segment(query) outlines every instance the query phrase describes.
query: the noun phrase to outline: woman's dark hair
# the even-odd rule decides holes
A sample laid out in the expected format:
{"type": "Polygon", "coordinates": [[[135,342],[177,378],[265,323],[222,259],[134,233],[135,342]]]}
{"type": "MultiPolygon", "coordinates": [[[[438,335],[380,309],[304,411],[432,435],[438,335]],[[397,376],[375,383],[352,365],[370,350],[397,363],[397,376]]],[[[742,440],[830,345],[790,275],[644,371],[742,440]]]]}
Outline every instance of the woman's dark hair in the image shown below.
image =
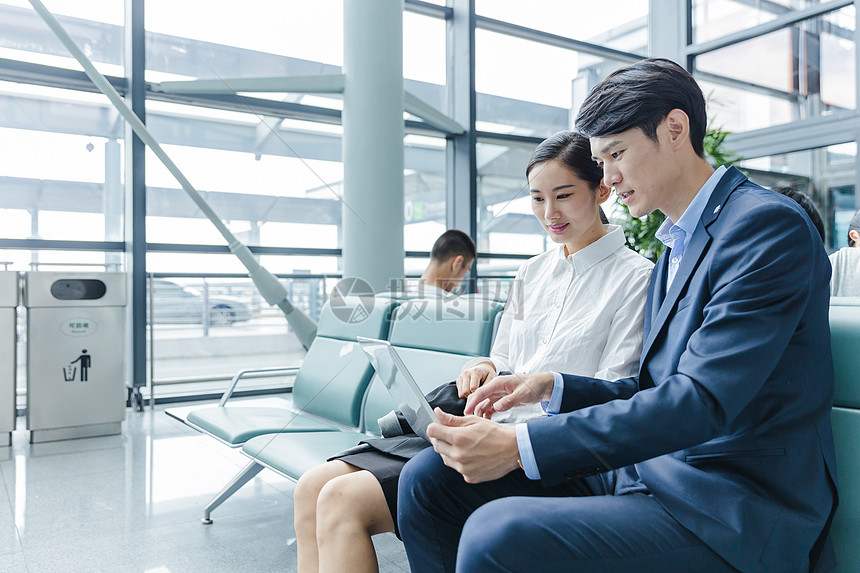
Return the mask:
{"type": "Polygon", "coordinates": [[[700,87],[690,73],[671,60],[659,58],[643,60],[617,70],[594,87],[580,108],[575,124],[577,131],[588,137],[602,137],[619,133],[635,128],[641,129],[650,139],[657,142],[657,128],[672,109],[680,109],[688,115],[690,126],[690,139],[694,152],[704,158],[703,140],[706,132],[707,120],[705,100],[700,87]]]}
{"type": "Polygon", "coordinates": [[[565,130],[558,132],[541,142],[534,151],[528,162],[525,172],[527,178],[534,165],[551,160],[558,161],[574,172],[577,177],[588,183],[592,190],[597,190],[603,176],[602,170],[592,158],[589,140],[577,132],[565,130]]]}
{"type": "MultiPolygon", "coordinates": [[[[603,171],[592,158],[589,139],[574,131],[562,130],[549,137],[539,144],[528,161],[525,173],[527,177],[534,166],[543,162],[553,160],[559,162],[572,171],[580,179],[586,182],[592,191],[597,191],[603,177],[603,171]]],[[[604,211],[599,207],[600,218],[603,225],[609,223],[604,211]]]]}

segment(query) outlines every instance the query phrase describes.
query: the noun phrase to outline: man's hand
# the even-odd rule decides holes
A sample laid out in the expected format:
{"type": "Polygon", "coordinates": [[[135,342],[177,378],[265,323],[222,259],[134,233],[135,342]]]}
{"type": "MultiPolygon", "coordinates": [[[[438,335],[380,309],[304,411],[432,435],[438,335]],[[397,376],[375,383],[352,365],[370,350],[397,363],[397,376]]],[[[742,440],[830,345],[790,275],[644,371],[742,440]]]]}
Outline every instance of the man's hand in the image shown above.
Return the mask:
{"type": "Polygon", "coordinates": [[[435,450],[440,454],[445,464],[462,474],[467,483],[479,483],[499,478],[518,468],[519,454],[515,427],[511,425],[503,425],[474,416],[453,416],[436,407],[435,412],[440,422],[428,425],[427,433],[435,450]]]}
{"type": "Polygon", "coordinates": [[[468,396],[480,387],[484,383],[493,379],[496,375],[496,371],[494,365],[489,362],[482,362],[474,366],[461,372],[456,381],[459,397],[464,398],[468,396]]]}
{"type": "Polygon", "coordinates": [[[474,414],[488,419],[495,413],[505,411],[517,406],[537,403],[541,401],[548,401],[551,397],[554,384],[554,375],[550,372],[536,374],[496,376],[469,395],[465,409],[465,415],[474,414]]]}

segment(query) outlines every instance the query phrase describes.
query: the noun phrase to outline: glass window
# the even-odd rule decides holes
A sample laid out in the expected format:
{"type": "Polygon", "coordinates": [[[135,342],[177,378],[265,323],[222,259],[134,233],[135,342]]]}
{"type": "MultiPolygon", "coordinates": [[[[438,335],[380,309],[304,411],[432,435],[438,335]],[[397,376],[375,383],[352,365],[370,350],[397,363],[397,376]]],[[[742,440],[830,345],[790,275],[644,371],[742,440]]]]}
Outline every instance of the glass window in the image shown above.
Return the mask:
{"type": "MultiPolygon", "coordinates": [[[[83,2],[72,0],[44,0],[43,4],[54,14],[78,46],[92,61],[97,69],[104,74],[124,77],[124,50],[123,31],[125,3],[112,0],[95,0],[83,2]]],[[[0,57],[16,60],[79,70],[83,69],[57,38],[27,0],[0,0],[0,57]]]]}
{"type": "MultiPolygon", "coordinates": [[[[478,258],[478,273],[481,278],[478,286],[483,288],[480,292],[498,293],[499,298],[506,297],[510,286],[509,280],[514,277],[522,264],[527,260],[525,257],[519,258],[478,258]]],[[[538,254],[543,251],[535,251],[533,255],[538,254]]]]}
{"type": "MultiPolygon", "coordinates": [[[[313,2],[283,2],[272,0],[249,0],[240,4],[226,0],[188,0],[181,2],[166,0],[147,0],[145,17],[148,43],[147,68],[154,72],[199,78],[234,77],[269,77],[281,75],[308,75],[334,73],[343,63],[342,0],[320,0],[313,2]]],[[[169,78],[149,74],[147,80],[161,81],[169,78]]]]}
{"type": "Polygon", "coordinates": [[[820,39],[820,91],[822,103],[827,107],[846,109],[856,109],[856,52],[855,31],[856,25],[855,6],[852,5],[824,16],[819,23],[813,25],[820,25],[821,32],[820,39]]]}
{"type": "MultiPolygon", "coordinates": [[[[551,242],[544,230],[533,214],[524,171],[534,147],[513,147],[479,143],[477,148],[478,164],[478,252],[533,255],[545,251],[551,242]]],[[[510,266],[507,262],[501,263],[494,259],[480,264],[481,274],[502,272],[510,266]]]]}
{"type": "Polygon", "coordinates": [[[488,31],[476,30],[476,77],[478,129],[511,134],[545,137],[559,130],[569,128],[572,121],[570,109],[576,109],[592,87],[621,65],[617,62],[580,54],[576,52],[488,31]]]}
{"type": "Polygon", "coordinates": [[[696,78],[706,97],[709,121],[711,125],[730,132],[740,132],[787,123],[792,120],[795,108],[794,100],[787,96],[770,95],[704,79],[702,74],[695,73],[696,78]]]}
{"type": "Polygon", "coordinates": [[[421,81],[441,86],[446,85],[446,20],[428,17],[404,11],[403,18],[403,74],[405,79],[421,81]]]}
{"type": "Polygon", "coordinates": [[[430,251],[435,241],[446,229],[445,139],[441,138],[407,135],[404,140],[405,147],[404,216],[404,249],[410,251],[430,251]]]}
{"type": "Polygon", "coordinates": [[[852,6],[780,30],[704,54],[695,59],[694,72],[711,98],[712,109],[723,116],[719,124],[729,131],[739,131],[769,126],[797,119],[852,110],[856,107],[854,28],[854,7],[852,6]]]}
{"type": "MultiPolygon", "coordinates": [[[[340,231],[343,190],[340,128],[306,122],[279,122],[266,118],[228,112],[213,113],[188,106],[161,103],[149,106],[148,119],[154,135],[162,144],[163,148],[234,234],[247,244],[280,247],[339,248],[340,231]]],[[[445,227],[445,142],[443,138],[410,135],[405,138],[405,187],[404,239],[407,250],[428,250],[445,227]]],[[[157,158],[148,151],[147,166],[147,240],[152,243],[223,244],[224,240],[157,158]]]]}
{"type": "Polygon", "coordinates": [[[692,0],[694,43],[700,43],[759,25],[772,20],[783,14],[795,10],[803,9],[812,4],[818,4],[807,0],[778,0],[763,2],[751,2],[744,0],[692,0]]]}
{"type": "MultiPolygon", "coordinates": [[[[290,331],[283,313],[265,302],[250,280],[239,278],[191,278],[179,276],[161,275],[151,281],[152,291],[148,293],[152,319],[152,353],[154,360],[153,374],[156,381],[156,396],[175,395],[183,393],[199,393],[204,390],[199,383],[182,385],[182,381],[193,381],[209,376],[218,379],[245,368],[251,363],[258,367],[299,365],[305,353],[297,339],[290,331]]],[[[315,279],[283,279],[284,284],[297,306],[317,319],[325,297],[325,280],[315,279]]],[[[240,389],[285,386],[284,379],[257,379],[243,383],[240,389]]],[[[210,386],[212,392],[223,391],[224,381],[210,386]]]]}
{"type": "Polygon", "coordinates": [[[124,200],[122,123],[103,96],[50,88],[30,87],[0,81],[0,155],[2,166],[0,181],[3,196],[2,207],[6,217],[15,221],[0,228],[0,237],[14,239],[38,238],[60,240],[123,241],[124,200]]]}
{"type": "Polygon", "coordinates": [[[806,194],[812,198],[824,222],[827,238],[825,243],[831,250],[847,245],[847,224],[856,209],[854,184],[857,147],[855,142],[842,144],[785,154],[748,159],[740,163],[741,167],[753,181],[768,188],[791,187],[806,194]]]}
{"type": "Polygon", "coordinates": [[[515,0],[476,0],[476,14],[561,36],[643,55],[647,52],[647,30],[648,0],[624,0],[613,2],[611,11],[596,3],[570,2],[559,2],[555,0],[534,0],[527,3],[515,0]]]}

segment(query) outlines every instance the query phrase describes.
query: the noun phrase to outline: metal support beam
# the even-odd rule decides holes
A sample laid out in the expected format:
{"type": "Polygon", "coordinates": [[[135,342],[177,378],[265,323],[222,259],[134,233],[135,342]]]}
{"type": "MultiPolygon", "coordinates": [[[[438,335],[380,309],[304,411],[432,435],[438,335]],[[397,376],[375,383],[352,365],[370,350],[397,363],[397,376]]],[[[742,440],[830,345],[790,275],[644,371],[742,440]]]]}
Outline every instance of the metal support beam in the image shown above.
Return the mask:
{"type": "Polygon", "coordinates": [[[777,31],[802,21],[822,15],[854,4],[853,0],[831,0],[831,1],[819,4],[814,4],[802,10],[794,10],[787,13],[763,24],[749,28],[709,41],[691,45],[686,48],[686,52],[689,57],[693,57],[721,49],[730,45],[736,44],[777,31]]]}
{"type": "MultiPolygon", "coordinates": [[[[456,228],[468,234],[477,245],[479,251],[484,250],[478,239],[477,212],[477,154],[475,70],[475,29],[476,25],[475,0],[453,0],[450,4],[454,11],[447,25],[448,77],[448,114],[465,128],[465,132],[449,138],[446,147],[446,225],[448,229],[456,228]]],[[[470,291],[474,291],[475,280],[477,276],[477,264],[474,264],[467,278],[470,291]]]]}
{"type": "Polygon", "coordinates": [[[728,135],[725,140],[726,148],[746,159],[789,153],[844,143],[854,140],[860,129],[860,113],[816,117],[747,132],[728,135]]]}
{"type": "Polygon", "coordinates": [[[345,80],[342,74],[325,75],[282,77],[237,78],[204,79],[183,81],[167,81],[159,83],[151,83],[152,91],[179,94],[234,94],[238,92],[252,92],[259,93],[274,92],[303,93],[342,93],[345,85],[345,80]]]}
{"type": "Polygon", "coordinates": [[[405,111],[421,119],[426,123],[450,135],[459,135],[465,133],[465,128],[455,121],[412,94],[407,91],[404,94],[405,111]]]}
{"type": "MultiPolygon", "coordinates": [[[[591,43],[541,31],[482,16],[476,16],[474,22],[478,28],[513,37],[571,50],[626,64],[633,63],[642,59],[640,56],[612,48],[601,46],[591,43]]],[[[454,15],[456,19],[457,11],[455,5],[454,15]]]]}
{"type": "Polygon", "coordinates": [[[403,277],[404,147],[404,96],[402,66],[402,24],[403,0],[344,0],[344,70],[346,79],[343,97],[343,153],[344,175],[343,218],[343,260],[344,276],[364,279],[376,292],[387,291],[391,280],[403,277]]]}
{"type": "Polygon", "coordinates": [[[686,19],[687,11],[685,6],[686,2],[667,2],[663,0],[649,0],[648,25],[648,52],[650,57],[664,57],[684,65],[686,41],[686,19]]]}
{"type": "MultiPolygon", "coordinates": [[[[145,170],[145,145],[126,123],[125,135],[126,147],[126,206],[125,229],[126,251],[126,270],[129,274],[128,287],[130,291],[127,323],[130,327],[130,341],[127,352],[129,362],[128,379],[130,386],[130,405],[142,409],[143,400],[140,388],[147,386],[146,295],[146,193],[145,170]]],[[[144,0],[126,0],[126,35],[125,40],[126,74],[128,81],[127,101],[135,115],[144,123],[146,90],[145,79],[145,53],[144,0]]]]}

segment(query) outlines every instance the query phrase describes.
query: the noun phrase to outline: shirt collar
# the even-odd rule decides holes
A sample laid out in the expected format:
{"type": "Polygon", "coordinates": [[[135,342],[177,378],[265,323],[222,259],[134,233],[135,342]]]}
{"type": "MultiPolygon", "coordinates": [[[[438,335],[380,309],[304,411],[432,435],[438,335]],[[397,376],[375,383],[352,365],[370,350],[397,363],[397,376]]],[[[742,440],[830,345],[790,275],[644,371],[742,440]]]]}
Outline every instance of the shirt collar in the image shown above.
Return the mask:
{"type": "Polygon", "coordinates": [[[620,226],[610,224],[604,226],[608,233],[601,237],[589,245],[569,256],[565,256],[564,251],[564,245],[558,246],[559,260],[571,264],[574,268],[577,274],[582,274],[614,252],[619,248],[626,244],[626,239],[620,226]]]}
{"type": "Polygon", "coordinates": [[[723,175],[727,170],[725,166],[719,166],[712,174],[698,192],[677,222],[673,222],[668,215],[655,234],[655,235],[663,244],[670,248],[674,248],[675,238],[680,235],[679,230],[684,232],[684,245],[688,244],[691,237],[709,201],[712,194],[723,175]]]}
{"type": "Polygon", "coordinates": [[[444,298],[453,295],[447,291],[434,285],[427,284],[422,282],[419,287],[419,295],[425,298],[432,297],[440,297],[444,298]]]}

